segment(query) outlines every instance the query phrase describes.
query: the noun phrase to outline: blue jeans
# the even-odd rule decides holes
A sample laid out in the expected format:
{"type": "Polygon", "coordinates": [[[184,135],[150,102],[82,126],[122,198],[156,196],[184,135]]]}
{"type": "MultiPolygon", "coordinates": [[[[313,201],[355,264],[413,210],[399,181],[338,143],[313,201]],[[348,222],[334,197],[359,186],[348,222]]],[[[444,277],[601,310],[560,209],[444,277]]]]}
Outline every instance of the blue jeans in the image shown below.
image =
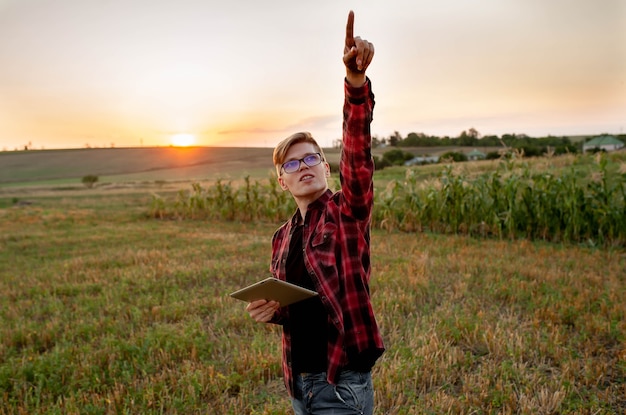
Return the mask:
{"type": "Polygon", "coordinates": [[[358,372],[345,370],[340,372],[339,378],[336,385],[328,384],[325,372],[319,373],[296,375],[295,380],[295,389],[301,393],[302,398],[298,399],[292,398],[292,405],[296,415],[322,415],[326,414],[345,415],[373,415],[374,395],[372,381],[370,372],[358,372]]]}

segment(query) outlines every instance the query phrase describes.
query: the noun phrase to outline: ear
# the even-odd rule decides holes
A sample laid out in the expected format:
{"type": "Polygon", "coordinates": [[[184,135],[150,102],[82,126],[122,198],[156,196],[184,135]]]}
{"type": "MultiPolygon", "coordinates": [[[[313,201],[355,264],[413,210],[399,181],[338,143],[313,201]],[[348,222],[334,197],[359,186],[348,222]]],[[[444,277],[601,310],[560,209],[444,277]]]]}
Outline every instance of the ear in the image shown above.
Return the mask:
{"type": "Polygon", "coordinates": [[[284,181],[282,176],[278,176],[277,181],[278,179],[279,184],[282,189],[282,190],[287,191],[288,189],[288,188],[284,181]]]}
{"type": "Polygon", "coordinates": [[[329,163],[325,162],[324,165],[325,163],[325,175],[326,177],[330,177],[331,175],[330,167],[329,163]]]}

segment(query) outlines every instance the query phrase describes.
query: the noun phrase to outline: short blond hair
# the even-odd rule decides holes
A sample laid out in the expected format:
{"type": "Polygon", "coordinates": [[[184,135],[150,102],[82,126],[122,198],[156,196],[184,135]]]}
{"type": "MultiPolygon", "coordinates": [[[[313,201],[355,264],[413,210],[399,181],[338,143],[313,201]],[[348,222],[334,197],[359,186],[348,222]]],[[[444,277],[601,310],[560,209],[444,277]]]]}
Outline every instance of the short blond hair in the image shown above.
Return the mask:
{"type": "Polygon", "coordinates": [[[278,174],[280,177],[280,170],[288,152],[292,145],[299,143],[311,143],[321,155],[323,160],[325,160],[324,152],[317,142],[313,137],[310,132],[298,132],[282,140],[275,148],[273,154],[273,162],[276,168],[278,174]]]}

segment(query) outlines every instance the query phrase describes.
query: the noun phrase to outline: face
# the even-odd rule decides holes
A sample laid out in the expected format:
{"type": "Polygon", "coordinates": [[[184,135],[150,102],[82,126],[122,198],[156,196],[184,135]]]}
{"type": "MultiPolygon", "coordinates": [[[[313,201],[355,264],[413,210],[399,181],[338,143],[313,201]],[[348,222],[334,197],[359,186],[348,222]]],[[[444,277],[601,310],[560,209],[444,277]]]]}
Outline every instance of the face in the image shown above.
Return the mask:
{"type": "MultiPolygon", "coordinates": [[[[282,174],[277,178],[283,190],[288,190],[296,198],[309,199],[312,201],[316,199],[328,189],[327,179],[330,175],[330,169],[328,164],[324,161],[317,165],[309,167],[301,160],[299,170],[293,173],[287,173],[281,169],[282,174]]],[[[312,143],[302,142],[291,145],[287,153],[284,162],[303,159],[307,156],[318,152],[312,143]]]]}

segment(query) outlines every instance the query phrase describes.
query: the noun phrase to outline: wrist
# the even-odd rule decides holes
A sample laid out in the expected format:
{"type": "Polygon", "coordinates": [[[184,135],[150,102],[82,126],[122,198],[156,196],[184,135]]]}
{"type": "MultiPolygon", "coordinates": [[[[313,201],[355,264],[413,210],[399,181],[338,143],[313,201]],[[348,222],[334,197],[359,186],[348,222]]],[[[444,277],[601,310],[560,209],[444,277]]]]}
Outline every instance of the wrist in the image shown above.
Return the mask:
{"type": "Polygon", "coordinates": [[[350,86],[358,88],[363,86],[366,82],[366,77],[365,73],[361,73],[347,72],[346,77],[347,82],[351,85],[350,86]]]}

